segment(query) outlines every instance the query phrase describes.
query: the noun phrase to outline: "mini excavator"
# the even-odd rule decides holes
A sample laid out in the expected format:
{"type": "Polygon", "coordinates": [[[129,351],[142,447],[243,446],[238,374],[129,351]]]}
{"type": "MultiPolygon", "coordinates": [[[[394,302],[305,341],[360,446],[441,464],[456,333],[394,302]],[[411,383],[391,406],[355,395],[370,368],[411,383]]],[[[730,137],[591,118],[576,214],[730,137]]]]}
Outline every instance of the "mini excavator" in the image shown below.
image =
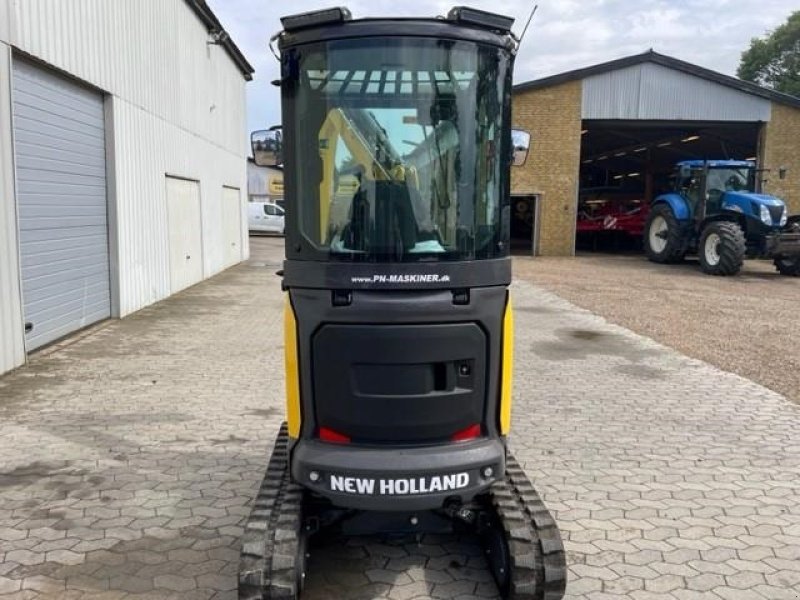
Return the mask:
{"type": "Polygon", "coordinates": [[[511,32],[512,18],[458,6],[443,18],[353,19],[347,9],[336,8],[284,17],[277,40],[281,67],[282,127],[251,134],[256,164],[284,166],[286,256],[283,272],[287,419],[280,430],[244,532],[239,577],[240,599],[296,599],[303,591],[309,537],[326,528],[348,535],[473,531],[484,546],[489,567],[502,596],[519,600],[561,600],[566,586],[565,553],[556,523],[506,444],[511,428],[513,324],[510,299],[510,166],[525,160],[530,135],[510,129],[512,71],[519,40],[511,32]]]}

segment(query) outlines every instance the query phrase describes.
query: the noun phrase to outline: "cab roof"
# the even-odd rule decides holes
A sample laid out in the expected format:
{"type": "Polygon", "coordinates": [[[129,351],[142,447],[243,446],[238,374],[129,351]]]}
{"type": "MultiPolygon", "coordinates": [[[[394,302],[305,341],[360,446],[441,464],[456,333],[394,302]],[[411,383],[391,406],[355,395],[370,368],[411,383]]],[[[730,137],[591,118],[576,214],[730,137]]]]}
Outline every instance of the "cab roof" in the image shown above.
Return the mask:
{"type": "Polygon", "coordinates": [[[317,42],[366,37],[388,38],[408,36],[471,41],[516,49],[517,41],[510,29],[514,22],[513,18],[468,7],[458,6],[450,10],[446,17],[434,17],[392,18],[386,17],[353,19],[350,11],[343,7],[338,7],[283,17],[281,21],[284,28],[278,38],[280,50],[293,46],[317,42]]]}

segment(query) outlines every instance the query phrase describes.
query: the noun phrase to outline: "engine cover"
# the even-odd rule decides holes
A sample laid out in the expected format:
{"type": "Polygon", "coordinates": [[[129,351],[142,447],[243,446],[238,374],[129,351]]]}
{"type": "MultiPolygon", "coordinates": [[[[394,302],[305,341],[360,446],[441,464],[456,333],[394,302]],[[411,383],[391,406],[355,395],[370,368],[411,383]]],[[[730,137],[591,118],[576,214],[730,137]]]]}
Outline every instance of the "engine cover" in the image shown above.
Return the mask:
{"type": "Polygon", "coordinates": [[[416,325],[377,325],[333,324],[323,326],[313,338],[313,371],[315,408],[318,425],[345,434],[355,442],[372,443],[425,443],[449,440],[455,433],[483,421],[487,388],[487,338],[475,322],[416,325]]]}

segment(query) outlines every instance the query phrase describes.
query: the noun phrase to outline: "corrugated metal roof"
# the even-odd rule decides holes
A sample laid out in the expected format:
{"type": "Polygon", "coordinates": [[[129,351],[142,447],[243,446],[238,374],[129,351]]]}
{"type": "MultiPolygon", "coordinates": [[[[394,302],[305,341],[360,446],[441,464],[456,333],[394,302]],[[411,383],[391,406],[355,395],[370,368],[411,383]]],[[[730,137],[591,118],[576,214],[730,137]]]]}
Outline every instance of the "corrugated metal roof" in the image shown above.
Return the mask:
{"type": "Polygon", "coordinates": [[[708,69],[665,55],[650,50],[644,53],[623,58],[539,79],[521,83],[514,86],[513,91],[518,92],[544,88],[572,81],[585,79],[592,76],[606,73],[645,63],[652,63],[704,79],[745,93],[764,98],[783,104],[800,108],[800,98],[779,92],[708,69]]]}
{"type": "Polygon", "coordinates": [[[763,122],[769,121],[771,116],[771,103],[768,99],[739,91],[710,80],[652,63],[643,63],[590,76],[583,79],[582,92],[582,119],[593,119],[675,121],[718,121],[763,122]]]}

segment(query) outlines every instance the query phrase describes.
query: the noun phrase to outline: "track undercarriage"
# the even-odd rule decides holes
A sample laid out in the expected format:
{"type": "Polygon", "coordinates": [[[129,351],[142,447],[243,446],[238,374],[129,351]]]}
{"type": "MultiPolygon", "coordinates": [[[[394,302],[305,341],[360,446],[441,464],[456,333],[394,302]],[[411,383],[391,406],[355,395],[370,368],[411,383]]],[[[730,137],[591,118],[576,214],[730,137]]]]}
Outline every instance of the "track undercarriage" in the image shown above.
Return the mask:
{"type": "Polygon", "coordinates": [[[502,597],[518,600],[561,600],[566,584],[565,552],[556,523],[516,460],[509,453],[505,477],[493,484],[489,491],[468,505],[448,506],[441,510],[418,513],[376,513],[335,508],[290,480],[287,429],[285,423],[280,430],[264,477],[245,527],[239,570],[239,599],[298,599],[304,586],[308,539],[322,529],[339,528],[346,534],[378,533],[413,534],[473,531],[482,543],[490,570],[502,597]]]}

